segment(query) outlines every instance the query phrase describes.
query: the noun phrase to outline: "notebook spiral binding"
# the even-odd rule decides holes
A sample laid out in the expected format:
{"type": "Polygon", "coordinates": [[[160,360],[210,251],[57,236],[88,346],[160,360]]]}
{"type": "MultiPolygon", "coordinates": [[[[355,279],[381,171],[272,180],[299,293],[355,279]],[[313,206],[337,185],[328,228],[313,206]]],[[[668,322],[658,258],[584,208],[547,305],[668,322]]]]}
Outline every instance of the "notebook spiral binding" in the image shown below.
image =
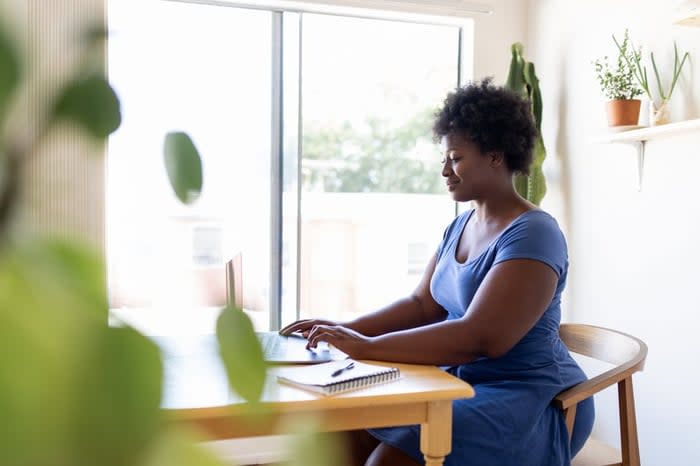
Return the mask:
{"type": "Polygon", "coordinates": [[[397,368],[388,368],[381,372],[367,376],[363,376],[347,379],[329,384],[325,387],[327,393],[334,394],[368,386],[375,385],[396,380],[400,377],[400,370],[397,368]]]}

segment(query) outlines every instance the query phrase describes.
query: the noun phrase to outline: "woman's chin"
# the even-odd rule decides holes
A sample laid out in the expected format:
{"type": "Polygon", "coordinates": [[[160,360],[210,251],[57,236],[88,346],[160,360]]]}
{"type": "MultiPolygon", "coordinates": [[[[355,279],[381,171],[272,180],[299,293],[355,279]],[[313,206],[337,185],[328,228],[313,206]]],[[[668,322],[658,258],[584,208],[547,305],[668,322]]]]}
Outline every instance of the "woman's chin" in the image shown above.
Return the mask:
{"type": "Polygon", "coordinates": [[[472,200],[471,196],[460,193],[456,191],[450,191],[450,195],[452,199],[456,202],[467,202],[472,200]]]}

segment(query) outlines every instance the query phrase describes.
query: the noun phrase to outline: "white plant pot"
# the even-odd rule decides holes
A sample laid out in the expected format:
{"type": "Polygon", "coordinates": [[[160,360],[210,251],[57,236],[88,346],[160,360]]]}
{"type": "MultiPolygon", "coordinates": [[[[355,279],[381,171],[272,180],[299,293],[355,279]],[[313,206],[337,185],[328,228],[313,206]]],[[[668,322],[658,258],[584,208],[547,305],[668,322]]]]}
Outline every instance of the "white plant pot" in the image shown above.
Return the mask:
{"type": "Polygon", "coordinates": [[[669,123],[668,101],[663,101],[657,106],[654,101],[649,101],[649,125],[654,126],[663,125],[669,123]]]}

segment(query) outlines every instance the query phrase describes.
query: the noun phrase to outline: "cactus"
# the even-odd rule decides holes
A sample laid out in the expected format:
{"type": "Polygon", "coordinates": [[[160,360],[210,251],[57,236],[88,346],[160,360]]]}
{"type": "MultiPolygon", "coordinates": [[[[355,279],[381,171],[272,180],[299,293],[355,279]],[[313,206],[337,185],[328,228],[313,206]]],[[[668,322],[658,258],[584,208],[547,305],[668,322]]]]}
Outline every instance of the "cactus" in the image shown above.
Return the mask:
{"type": "Polygon", "coordinates": [[[534,63],[525,61],[523,57],[523,45],[515,42],[511,47],[512,58],[506,83],[506,87],[526,98],[530,101],[531,107],[537,130],[533,158],[529,175],[517,174],[513,176],[513,182],[517,192],[523,197],[538,206],[546,192],[546,183],[542,168],[546,153],[541,133],[542,103],[538,79],[535,73],[534,63]]]}

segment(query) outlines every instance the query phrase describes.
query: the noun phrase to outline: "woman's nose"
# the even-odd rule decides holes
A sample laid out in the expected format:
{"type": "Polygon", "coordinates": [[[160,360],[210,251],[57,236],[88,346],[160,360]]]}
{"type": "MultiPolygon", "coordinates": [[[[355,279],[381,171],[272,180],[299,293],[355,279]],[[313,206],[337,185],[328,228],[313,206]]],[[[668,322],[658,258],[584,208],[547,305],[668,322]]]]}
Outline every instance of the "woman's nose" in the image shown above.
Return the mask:
{"type": "Polygon", "coordinates": [[[441,173],[443,177],[447,177],[451,175],[452,171],[452,165],[451,160],[447,159],[444,163],[443,161],[441,173]]]}

